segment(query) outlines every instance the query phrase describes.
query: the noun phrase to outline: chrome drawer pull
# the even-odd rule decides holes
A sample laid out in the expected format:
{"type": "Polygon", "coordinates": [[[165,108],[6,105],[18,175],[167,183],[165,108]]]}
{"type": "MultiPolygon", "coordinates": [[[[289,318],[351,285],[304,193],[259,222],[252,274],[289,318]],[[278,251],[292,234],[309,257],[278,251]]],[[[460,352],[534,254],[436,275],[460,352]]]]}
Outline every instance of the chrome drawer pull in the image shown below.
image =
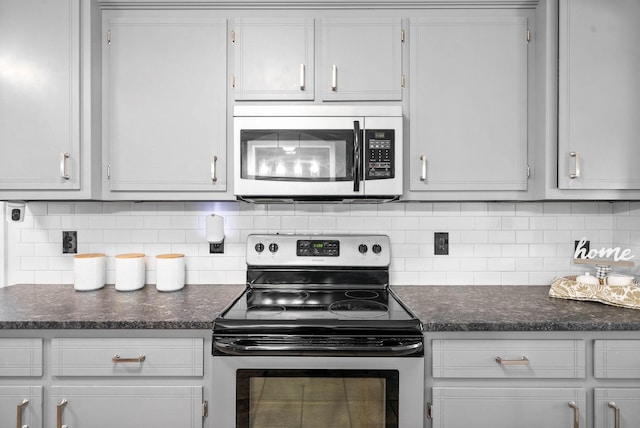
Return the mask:
{"type": "Polygon", "coordinates": [[[338,71],[337,69],[337,65],[332,65],[331,70],[331,88],[330,88],[332,92],[336,92],[337,90],[337,75],[338,71]]]}
{"type": "Polygon", "coordinates": [[[23,409],[27,404],[28,406],[29,400],[25,398],[22,402],[17,405],[17,425],[16,423],[17,428],[28,428],[28,426],[22,424],[23,409]]]}
{"type": "Polygon", "coordinates": [[[57,423],[56,427],[59,428],[68,428],[66,424],[65,426],[62,421],[63,417],[62,413],[63,409],[67,404],[68,403],[67,399],[62,399],[57,405],[57,423]]]}
{"type": "Polygon", "coordinates": [[[62,179],[69,180],[70,176],[67,170],[67,159],[71,158],[70,157],[70,154],[65,152],[61,152],[60,155],[60,175],[62,179]]]}
{"type": "Polygon", "coordinates": [[[518,360],[508,360],[504,359],[499,356],[498,355],[495,359],[496,362],[501,365],[529,365],[529,361],[527,357],[526,356],[522,356],[522,358],[518,360]]]}
{"type": "Polygon", "coordinates": [[[616,404],[615,402],[609,402],[607,407],[614,409],[614,428],[620,428],[620,409],[616,404]]]}
{"type": "Polygon", "coordinates": [[[133,358],[124,358],[120,357],[117,353],[112,358],[112,362],[117,363],[127,363],[144,362],[146,358],[145,354],[141,354],[137,357],[133,358]]]}
{"type": "Polygon", "coordinates": [[[300,64],[299,77],[299,87],[301,91],[304,91],[306,87],[306,79],[305,64],[300,64]]]}
{"type": "Polygon", "coordinates": [[[570,179],[580,178],[581,173],[580,162],[580,153],[578,152],[570,152],[570,156],[575,158],[575,173],[568,174],[570,179]]]}
{"type": "Polygon", "coordinates": [[[425,155],[421,155],[420,157],[421,165],[421,170],[420,181],[425,181],[427,177],[427,159],[425,155]]]}
{"type": "Polygon", "coordinates": [[[579,428],[579,408],[577,404],[573,401],[569,401],[568,404],[573,410],[574,412],[574,417],[573,428],[579,428]]]}
{"type": "Polygon", "coordinates": [[[218,158],[214,155],[212,158],[210,166],[211,179],[213,183],[217,182],[216,161],[217,163],[218,158]]]}

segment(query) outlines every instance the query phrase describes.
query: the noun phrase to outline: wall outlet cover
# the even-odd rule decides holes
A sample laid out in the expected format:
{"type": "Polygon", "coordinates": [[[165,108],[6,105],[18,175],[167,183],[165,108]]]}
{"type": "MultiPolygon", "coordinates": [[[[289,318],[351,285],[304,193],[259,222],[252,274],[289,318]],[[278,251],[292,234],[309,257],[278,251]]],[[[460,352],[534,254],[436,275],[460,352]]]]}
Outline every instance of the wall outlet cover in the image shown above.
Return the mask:
{"type": "Polygon", "coordinates": [[[77,231],[62,231],[62,250],[63,254],[77,254],[77,231]]]}
{"type": "Polygon", "coordinates": [[[434,255],[449,255],[449,236],[448,232],[434,232],[434,255]]]}

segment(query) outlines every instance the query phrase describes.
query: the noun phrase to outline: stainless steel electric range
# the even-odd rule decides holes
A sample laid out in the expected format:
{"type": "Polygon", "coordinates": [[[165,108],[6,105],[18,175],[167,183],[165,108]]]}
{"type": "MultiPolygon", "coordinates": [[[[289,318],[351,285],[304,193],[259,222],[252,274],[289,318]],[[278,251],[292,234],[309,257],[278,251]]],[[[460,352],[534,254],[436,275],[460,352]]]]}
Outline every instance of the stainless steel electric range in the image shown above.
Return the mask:
{"type": "Polygon", "coordinates": [[[279,235],[250,235],[247,240],[247,288],[215,319],[213,331],[213,381],[212,400],[216,416],[214,426],[239,428],[277,426],[296,427],[325,426],[338,427],[422,427],[423,413],[424,346],[421,322],[401,301],[389,286],[390,242],[386,235],[279,235]]]}

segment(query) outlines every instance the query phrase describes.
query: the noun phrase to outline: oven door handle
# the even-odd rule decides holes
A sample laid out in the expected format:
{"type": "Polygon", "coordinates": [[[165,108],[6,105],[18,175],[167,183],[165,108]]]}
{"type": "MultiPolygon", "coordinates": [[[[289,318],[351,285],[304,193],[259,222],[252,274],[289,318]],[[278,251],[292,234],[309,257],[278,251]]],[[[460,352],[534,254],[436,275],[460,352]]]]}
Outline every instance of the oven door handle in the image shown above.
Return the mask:
{"type": "Polygon", "coordinates": [[[423,351],[423,343],[418,341],[393,345],[373,346],[347,346],[315,345],[311,346],[307,345],[291,343],[265,343],[253,340],[237,339],[229,339],[227,340],[214,340],[214,348],[222,354],[233,355],[274,355],[291,356],[304,355],[308,356],[312,355],[327,356],[379,356],[390,357],[422,355],[423,351]],[[249,345],[244,343],[249,341],[249,345]]]}

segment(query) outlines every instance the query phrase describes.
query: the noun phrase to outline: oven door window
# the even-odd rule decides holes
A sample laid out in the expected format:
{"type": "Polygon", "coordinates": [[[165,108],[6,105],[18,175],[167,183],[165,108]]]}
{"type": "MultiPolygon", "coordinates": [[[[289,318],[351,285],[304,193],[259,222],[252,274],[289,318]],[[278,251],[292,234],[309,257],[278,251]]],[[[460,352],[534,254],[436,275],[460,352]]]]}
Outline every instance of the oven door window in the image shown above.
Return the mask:
{"type": "Polygon", "coordinates": [[[320,427],[345,428],[398,428],[399,374],[397,370],[281,370],[239,369],[236,373],[236,427],[241,428],[273,428],[278,427],[297,428],[320,427]]]}
{"type": "Polygon", "coordinates": [[[241,178],[258,180],[309,181],[318,182],[341,181],[353,181],[354,167],[354,130],[241,130],[241,178]]]}

